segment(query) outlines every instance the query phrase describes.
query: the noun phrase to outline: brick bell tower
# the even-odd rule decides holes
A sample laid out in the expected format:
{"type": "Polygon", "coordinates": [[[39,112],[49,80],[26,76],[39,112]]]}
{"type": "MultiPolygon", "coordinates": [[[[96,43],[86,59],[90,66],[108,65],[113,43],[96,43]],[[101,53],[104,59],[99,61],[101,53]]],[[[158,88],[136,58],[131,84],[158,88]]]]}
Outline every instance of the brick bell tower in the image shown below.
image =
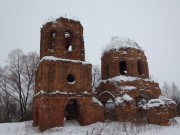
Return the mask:
{"type": "Polygon", "coordinates": [[[63,126],[64,119],[68,120],[73,119],[77,120],[81,125],[85,125],[104,120],[104,114],[103,107],[96,101],[92,95],[92,83],[91,64],[85,62],[85,56],[83,34],[83,28],[79,21],[72,20],[65,18],[60,17],[53,22],[49,22],[44,25],[41,29],[40,54],[41,61],[37,68],[35,82],[34,110],[33,113],[33,126],[39,126],[40,131],[43,131],[47,129],[52,127],[63,126]]]}

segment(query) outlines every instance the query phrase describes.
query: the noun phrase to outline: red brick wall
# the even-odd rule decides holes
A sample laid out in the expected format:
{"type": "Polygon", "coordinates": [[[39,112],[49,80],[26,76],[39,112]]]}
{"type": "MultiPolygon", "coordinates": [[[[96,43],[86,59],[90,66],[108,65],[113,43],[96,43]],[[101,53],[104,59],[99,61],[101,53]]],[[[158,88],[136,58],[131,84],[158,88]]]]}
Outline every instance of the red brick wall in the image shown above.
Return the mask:
{"type": "Polygon", "coordinates": [[[159,84],[157,83],[152,82],[148,81],[140,80],[135,80],[137,81],[129,82],[113,82],[107,81],[106,83],[102,83],[97,87],[95,96],[98,97],[100,101],[102,101],[101,98],[100,94],[106,92],[106,91],[110,93],[116,97],[123,94],[123,93],[127,93],[129,95],[133,98],[135,99],[138,96],[142,94],[142,92],[147,92],[144,94],[149,94],[150,92],[150,96],[151,94],[153,98],[158,98],[161,93],[161,91],[159,87],[159,84]],[[137,88],[138,89],[126,91],[119,89],[123,86],[133,86],[137,88]]]}
{"type": "Polygon", "coordinates": [[[171,104],[169,105],[168,106],[169,118],[173,118],[177,116],[177,109],[176,104],[171,104]]]}
{"type": "Polygon", "coordinates": [[[87,64],[83,62],[85,57],[83,35],[83,28],[79,21],[70,20],[65,18],[59,18],[54,22],[50,22],[44,25],[41,30],[40,56],[41,59],[45,56],[53,56],[62,59],[55,61],[45,60],[41,60],[41,62],[38,66],[36,73],[35,84],[35,94],[42,90],[46,92],[46,94],[40,94],[35,96],[34,99],[33,125],[38,126],[41,131],[45,130],[52,127],[63,126],[65,113],[65,109],[68,102],[75,99],[77,102],[78,107],[76,119],[81,123],[79,124],[85,125],[100,121],[104,121],[104,110],[103,106],[95,105],[97,104],[92,103],[92,81],[91,64],[87,64]],[[69,83],[67,78],[70,73],[75,79],[75,83],[69,83]],[[66,38],[65,35],[66,32],[70,33],[70,38],[66,38]],[[72,45],[72,50],[67,50],[67,45],[72,45]],[[57,94],[51,94],[56,91],[62,92],[57,94]],[[77,61],[71,61],[75,59],[77,61]]]}
{"type": "Polygon", "coordinates": [[[54,127],[63,126],[64,120],[65,115],[64,114],[65,108],[69,100],[70,101],[72,99],[77,99],[78,109],[78,114],[76,118],[77,122],[78,120],[80,124],[83,125],[91,124],[95,122],[103,122],[104,120],[104,107],[102,106],[100,106],[92,102],[92,98],[91,96],[87,97],[87,96],[82,97],[63,95],[43,95],[39,96],[36,96],[34,99],[34,109],[33,125],[35,126],[39,126],[39,128],[42,132],[43,131],[49,128],[54,127]]]}
{"type": "Polygon", "coordinates": [[[109,52],[104,54],[101,58],[101,66],[102,78],[103,80],[106,79],[114,77],[120,75],[119,68],[119,62],[122,61],[126,61],[127,69],[127,76],[134,76],[142,78],[149,78],[149,76],[148,65],[146,56],[145,56],[143,51],[131,48],[125,48],[127,49],[120,48],[118,52],[114,51],[113,50],[109,52]],[[140,75],[138,71],[138,61],[140,61],[142,63],[144,71],[144,75],[140,75]],[[107,72],[107,64],[109,67],[109,77],[106,76],[107,72]],[[124,52],[127,52],[127,54],[122,53],[124,52]]]}
{"type": "Polygon", "coordinates": [[[117,119],[119,121],[133,121],[136,115],[136,106],[134,101],[130,102],[124,102],[121,104],[117,106],[115,106],[115,110],[117,119]]]}
{"type": "Polygon", "coordinates": [[[166,126],[169,124],[169,113],[167,108],[165,107],[167,106],[162,106],[164,107],[158,107],[150,108],[147,112],[147,117],[148,123],[152,124],[156,124],[166,126]]]}
{"type": "Polygon", "coordinates": [[[91,69],[91,64],[86,64],[69,62],[65,61],[42,61],[38,67],[37,71],[36,72],[36,76],[35,93],[39,92],[40,90],[49,91],[49,92],[57,90],[68,92],[73,92],[81,94],[85,91],[87,91],[90,93],[92,92],[91,87],[92,78],[91,69]],[[75,78],[75,83],[73,84],[69,84],[67,80],[67,78],[68,74],[72,74],[75,78]]]}
{"type": "Polygon", "coordinates": [[[84,47],[83,32],[83,28],[79,21],[76,21],[64,18],[61,17],[54,22],[50,22],[44,25],[41,29],[41,33],[40,50],[40,58],[42,58],[44,56],[53,56],[61,58],[79,60],[84,61],[85,56],[84,47]],[[56,36],[55,37],[55,44],[53,48],[49,47],[51,43],[51,33],[54,32],[56,36]],[[72,51],[70,52],[68,52],[66,48],[67,42],[69,42],[72,46],[72,51]],[[65,32],[70,32],[71,34],[70,41],[66,41],[68,40],[65,38],[65,32]],[[49,50],[50,49],[52,50],[49,50]]]}

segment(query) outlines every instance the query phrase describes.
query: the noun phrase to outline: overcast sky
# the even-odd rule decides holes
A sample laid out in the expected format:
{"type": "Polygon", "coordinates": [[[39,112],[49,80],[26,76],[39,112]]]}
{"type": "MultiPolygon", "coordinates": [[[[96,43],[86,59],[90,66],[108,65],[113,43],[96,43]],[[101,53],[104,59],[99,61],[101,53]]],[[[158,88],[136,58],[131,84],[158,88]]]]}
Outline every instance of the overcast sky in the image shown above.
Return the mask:
{"type": "Polygon", "coordinates": [[[0,0],[0,50],[1,48],[0,57],[0,66],[4,66],[8,53],[13,49],[20,48],[26,53],[33,51],[39,52],[40,48],[40,29],[44,23],[52,18],[57,18],[61,16],[66,16],[72,19],[76,19],[80,21],[84,28],[84,36],[86,56],[87,61],[93,64],[100,64],[101,52],[102,48],[108,43],[109,43],[112,36],[124,36],[134,40],[143,48],[147,57],[149,66],[149,71],[153,78],[162,85],[165,80],[169,83],[174,82],[180,89],[180,14],[180,0],[88,0],[90,1],[82,0],[10,0],[0,0]]]}

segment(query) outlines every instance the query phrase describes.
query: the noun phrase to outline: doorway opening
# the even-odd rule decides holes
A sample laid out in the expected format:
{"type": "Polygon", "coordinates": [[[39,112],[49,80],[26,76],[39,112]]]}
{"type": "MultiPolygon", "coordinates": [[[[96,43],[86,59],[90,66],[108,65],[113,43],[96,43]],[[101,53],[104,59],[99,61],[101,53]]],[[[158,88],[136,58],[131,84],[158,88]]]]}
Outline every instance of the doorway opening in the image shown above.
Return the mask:
{"type": "Polygon", "coordinates": [[[144,97],[140,95],[135,98],[137,109],[136,120],[141,123],[146,123],[147,121],[147,112],[146,108],[148,100],[144,97]]]}
{"type": "Polygon", "coordinates": [[[101,93],[99,97],[99,99],[104,106],[105,107],[104,114],[105,120],[110,121],[116,121],[116,117],[115,110],[114,100],[115,98],[113,94],[107,91],[106,91],[102,93],[101,93]]]}
{"type": "Polygon", "coordinates": [[[66,106],[65,109],[64,116],[65,114],[65,119],[68,120],[76,120],[78,115],[78,106],[77,99],[72,99],[68,101],[66,106]]]}

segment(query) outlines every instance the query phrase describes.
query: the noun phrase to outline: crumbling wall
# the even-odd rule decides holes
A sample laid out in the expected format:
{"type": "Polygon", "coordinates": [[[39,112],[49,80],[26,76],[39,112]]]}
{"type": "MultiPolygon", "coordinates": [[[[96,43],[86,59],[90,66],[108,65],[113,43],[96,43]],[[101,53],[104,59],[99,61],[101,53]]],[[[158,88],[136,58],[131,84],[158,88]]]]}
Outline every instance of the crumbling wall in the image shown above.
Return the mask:
{"type": "Polygon", "coordinates": [[[92,93],[91,88],[92,77],[91,70],[92,67],[91,64],[85,64],[81,62],[75,63],[77,62],[58,60],[60,61],[55,61],[45,60],[41,62],[36,72],[36,76],[35,93],[37,93],[42,90],[50,92],[58,90],[62,92],[71,92],[79,94],[83,94],[85,91],[91,93],[92,93]],[[74,80],[68,80],[68,75],[72,75],[74,78],[74,80]]]}
{"type": "Polygon", "coordinates": [[[114,77],[120,75],[134,76],[142,78],[149,78],[149,76],[148,65],[146,56],[145,56],[143,51],[135,49],[129,48],[123,49],[125,48],[120,48],[119,51],[117,51],[113,50],[104,54],[103,55],[101,59],[101,66],[102,78],[103,80],[106,79],[114,77]],[[120,72],[120,66],[121,66],[120,62],[122,62],[122,61],[126,63],[126,69],[127,69],[124,74],[121,74],[120,72]],[[108,72],[108,76],[107,74],[108,72]]]}
{"type": "Polygon", "coordinates": [[[147,110],[147,120],[149,124],[154,124],[166,126],[169,124],[169,113],[167,107],[163,106],[165,107],[154,107],[147,110]]]}
{"type": "Polygon", "coordinates": [[[126,93],[131,96],[131,97],[135,99],[135,98],[144,93],[147,94],[148,92],[151,96],[151,98],[158,98],[161,93],[159,86],[159,84],[154,82],[149,81],[142,79],[143,80],[139,79],[141,80],[130,81],[132,82],[124,81],[106,81],[102,81],[99,85],[96,90],[96,96],[99,98],[101,94],[107,91],[107,92],[112,93],[112,96],[113,94],[115,98],[116,97],[121,94],[126,93]],[[129,85],[130,87],[134,87],[136,89],[128,89],[129,85]],[[127,86],[127,89],[123,89],[121,88],[126,88],[127,86]]]}
{"type": "Polygon", "coordinates": [[[115,100],[115,110],[117,121],[134,121],[134,119],[136,115],[136,104],[134,100],[130,97],[127,95],[125,95],[127,99],[125,99],[121,98],[124,99],[119,102],[121,103],[118,103],[117,99],[121,97],[117,97],[115,100]]]}
{"type": "Polygon", "coordinates": [[[41,30],[40,52],[40,58],[42,58],[45,56],[53,56],[61,58],[69,59],[78,60],[84,61],[85,59],[84,43],[83,36],[83,28],[79,21],[76,21],[61,17],[55,21],[51,22],[49,22],[42,27],[41,30]],[[73,45],[70,47],[72,47],[70,51],[69,49],[70,45],[73,45]]]}
{"type": "Polygon", "coordinates": [[[78,97],[74,95],[74,96],[58,94],[47,94],[43,95],[37,95],[34,99],[34,105],[33,126],[37,127],[38,125],[41,132],[49,128],[63,126],[65,117],[66,117],[66,110],[67,104],[70,100],[75,99],[77,100],[77,110],[75,118],[81,125],[86,125],[91,124],[97,122],[103,122],[104,120],[104,107],[99,105],[92,102],[92,97],[90,96],[84,96],[78,97]]]}

